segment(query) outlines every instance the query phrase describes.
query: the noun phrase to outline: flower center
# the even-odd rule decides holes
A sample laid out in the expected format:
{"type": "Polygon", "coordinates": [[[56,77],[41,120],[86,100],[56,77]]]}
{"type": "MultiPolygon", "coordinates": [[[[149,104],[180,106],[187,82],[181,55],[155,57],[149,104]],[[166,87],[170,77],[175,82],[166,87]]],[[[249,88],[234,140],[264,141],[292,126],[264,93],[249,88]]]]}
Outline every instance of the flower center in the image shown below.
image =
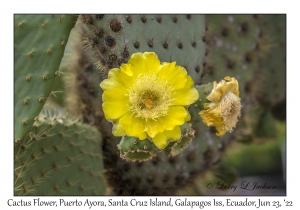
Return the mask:
{"type": "Polygon", "coordinates": [[[140,106],[145,109],[151,109],[155,107],[156,105],[157,107],[157,103],[156,103],[158,99],[157,95],[153,92],[146,92],[148,91],[144,92],[141,96],[141,102],[140,106]]]}
{"type": "Polygon", "coordinates": [[[147,109],[152,109],[154,106],[154,102],[150,99],[146,98],[146,100],[145,98],[143,102],[145,106],[147,109]]]}
{"type": "Polygon", "coordinates": [[[241,114],[241,107],[240,98],[236,95],[230,91],[231,92],[227,92],[221,99],[220,104],[220,109],[221,115],[223,118],[223,122],[226,130],[230,132],[232,132],[233,128],[235,127],[238,120],[238,116],[239,118],[241,114]]]}
{"type": "Polygon", "coordinates": [[[156,76],[158,75],[150,74],[142,74],[137,77],[135,84],[129,89],[129,99],[130,103],[129,105],[129,109],[132,113],[132,117],[140,117],[146,120],[151,119],[156,121],[159,117],[167,115],[168,111],[170,105],[172,105],[173,98],[171,97],[171,93],[173,89],[169,82],[161,79],[156,76]]]}

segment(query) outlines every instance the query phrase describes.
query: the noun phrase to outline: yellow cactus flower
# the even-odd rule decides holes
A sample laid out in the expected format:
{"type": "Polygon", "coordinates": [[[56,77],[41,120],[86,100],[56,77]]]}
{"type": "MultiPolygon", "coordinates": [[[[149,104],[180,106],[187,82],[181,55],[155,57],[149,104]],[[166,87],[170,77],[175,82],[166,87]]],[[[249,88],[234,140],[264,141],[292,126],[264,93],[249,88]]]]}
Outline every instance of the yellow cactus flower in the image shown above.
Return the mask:
{"type": "Polygon", "coordinates": [[[104,115],[107,120],[113,123],[113,135],[118,136],[128,135],[137,137],[142,140],[150,137],[157,148],[162,149],[166,147],[170,140],[179,140],[181,136],[180,126],[191,119],[186,107],[195,102],[199,96],[197,91],[194,87],[194,83],[191,77],[187,75],[187,71],[182,67],[176,65],[176,62],[168,63],[161,63],[156,54],[152,52],[146,52],[144,53],[137,53],[133,54],[127,64],[123,64],[118,68],[111,69],[108,74],[108,78],[101,82],[100,86],[104,91],[102,98],[104,115]]]}
{"type": "Polygon", "coordinates": [[[239,91],[238,82],[235,78],[231,78],[228,76],[218,83],[214,82],[214,87],[212,91],[206,98],[212,102],[204,104],[204,110],[200,111],[200,115],[204,123],[208,126],[214,126],[217,131],[216,135],[220,136],[224,135],[227,131],[231,132],[236,125],[237,121],[241,114],[241,104],[239,96],[239,91]]]}

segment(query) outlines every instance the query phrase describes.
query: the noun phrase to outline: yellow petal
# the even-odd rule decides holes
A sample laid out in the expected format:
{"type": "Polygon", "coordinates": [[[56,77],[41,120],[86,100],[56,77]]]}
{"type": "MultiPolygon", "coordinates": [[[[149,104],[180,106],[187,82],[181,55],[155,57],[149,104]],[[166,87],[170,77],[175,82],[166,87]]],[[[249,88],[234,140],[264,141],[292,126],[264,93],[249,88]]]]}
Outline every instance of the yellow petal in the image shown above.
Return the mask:
{"type": "Polygon", "coordinates": [[[181,89],[185,87],[187,80],[187,74],[186,70],[182,67],[180,66],[176,66],[176,62],[171,62],[173,63],[163,63],[160,68],[158,73],[158,77],[161,78],[162,78],[168,81],[174,89],[175,90],[181,89]]]}
{"type": "Polygon", "coordinates": [[[208,126],[214,126],[214,124],[218,121],[224,122],[223,121],[223,119],[222,121],[220,110],[218,106],[216,106],[212,107],[212,108],[200,111],[200,113],[199,113],[204,123],[208,126]]]}
{"type": "Polygon", "coordinates": [[[130,89],[132,85],[136,82],[136,79],[137,75],[134,75],[133,72],[135,71],[133,67],[132,68],[131,64],[122,64],[121,68],[120,66],[121,72],[121,74],[119,76],[121,80],[128,90],[129,89],[130,89]],[[132,71],[132,75],[131,73],[132,71]]]}
{"type": "Polygon", "coordinates": [[[130,64],[122,64],[120,67],[121,72],[125,73],[126,75],[131,76],[133,75],[133,72],[130,64]]]}
{"type": "Polygon", "coordinates": [[[162,117],[158,120],[161,125],[163,125],[166,130],[172,130],[176,126],[184,124],[187,121],[185,121],[188,117],[187,118],[188,113],[186,109],[184,107],[180,106],[173,106],[175,107],[170,107],[167,115],[162,117]]]}
{"type": "Polygon", "coordinates": [[[120,70],[116,68],[112,69],[111,69],[108,74],[108,78],[104,80],[100,83],[100,87],[104,90],[108,90],[117,87],[124,88],[125,90],[125,87],[119,75],[120,74],[120,70]]]}
{"type": "Polygon", "coordinates": [[[227,92],[231,91],[232,92],[236,95],[239,96],[239,90],[238,81],[234,78],[230,78],[228,75],[227,77],[223,78],[228,81],[226,84],[226,92],[227,92]]]}
{"type": "Polygon", "coordinates": [[[105,90],[102,96],[102,100],[104,101],[102,107],[103,105],[103,109],[105,116],[105,118],[108,120],[116,119],[122,116],[127,112],[128,112],[128,107],[126,102],[128,101],[128,96],[126,96],[126,90],[118,88],[113,88],[115,89],[105,90]]]}
{"type": "Polygon", "coordinates": [[[197,90],[194,88],[192,88],[194,84],[194,83],[191,77],[189,75],[187,78],[187,81],[184,88],[180,90],[176,91],[175,91],[171,94],[174,96],[171,96],[175,99],[172,103],[175,105],[179,105],[186,106],[191,104],[195,102],[199,98],[199,94],[197,90]]]}
{"type": "Polygon", "coordinates": [[[223,123],[219,123],[215,125],[216,130],[217,130],[216,134],[217,136],[221,136],[225,135],[226,131],[224,128],[224,124],[223,123]]]}
{"type": "Polygon", "coordinates": [[[222,80],[218,83],[214,82],[214,87],[212,91],[208,97],[207,95],[207,99],[211,101],[216,103],[219,102],[224,94],[230,91],[234,93],[235,95],[239,96],[239,90],[238,81],[234,78],[232,78],[228,76],[227,75],[224,79],[226,80],[222,80]]]}
{"type": "Polygon", "coordinates": [[[165,128],[164,129],[164,125],[160,124],[160,122],[156,120],[149,119],[146,121],[145,130],[150,137],[153,137],[157,135],[157,133],[158,133],[162,132],[165,128]]]}
{"type": "Polygon", "coordinates": [[[187,92],[183,91],[178,91],[173,94],[173,95],[175,99],[173,102],[174,105],[180,105],[184,106],[189,105],[195,102],[199,97],[198,91],[194,88],[192,89],[185,91],[187,92]]]}
{"type": "Polygon", "coordinates": [[[183,106],[176,106],[174,107],[170,107],[170,108],[167,115],[158,119],[159,120],[148,120],[146,121],[145,130],[150,137],[152,138],[156,136],[156,135],[164,130],[173,130],[176,126],[184,124],[186,121],[190,120],[190,115],[183,106]]]}
{"type": "Polygon", "coordinates": [[[214,82],[214,87],[212,91],[206,98],[211,101],[216,103],[220,101],[221,98],[224,94],[226,89],[225,85],[225,81],[223,80],[218,83],[214,82]]]}
{"type": "Polygon", "coordinates": [[[189,112],[187,112],[187,115],[184,120],[185,120],[185,122],[189,121],[191,118],[191,116],[189,112]]]}
{"type": "Polygon", "coordinates": [[[121,119],[120,117],[119,123],[125,131],[125,133],[129,136],[133,136],[137,137],[141,140],[145,139],[147,137],[147,133],[145,131],[145,121],[140,118],[135,118],[131,117],[131,113],[126,113],[121,119]]]}
{"type": "Polygon", "coordinates": [[[137,75],[143,73],[148,73],[152,72],[153,73],[157,73],[160,65],[160,62],[156,54],[152,52],[147,52],[143,53],[137,53],[133,54],[128,62],[128,64],[130,64],[133,69],[133,75],[137,75]]]}
{"type": "Polygon", "coordinates": [[[219,136],[224,135],[226,131],[224,127],[223,119],[221,116],[220,110],[218,106],[213,106],[215,107],[209,108],[210,109],[200,111],[200,113],[199,113],[205,125],[209,126],[213,126],[215,127],[217,131],[216,135],[219,136]]]}
{"type": "Polygon", "coordinates": [[[125,114],[128,110],[126,106],[126,105],[123,104],[119,105],[115,103],[104,102],[103,105],[103,109],[105,117],[108,121],[115,119],[117,119],[125,114]]]}
{"type": "Polygon", "coordinates": [[[124,130],[121,125],[117,123],[118,124],[113,124],[112,132],[114,136],[124,136],[126,134],[124,130]]]}
{"type": "Polygon", "coordinates": [[[154,73],[157,73],[159,69],[160,65],[160,60],[159,60],[157,55],[155,53],[151,52],[145,52],[143,55],[143,57],[145,61],[145,66],[146,72],[149,72],[150,71],[154,73]]]}
{"type": "MultiPolygon", "coordinates": [[[[120,88],[116,87],[108,90],[105,90],[102,96],[102,100],[108,102],[114,102],[115,100],[122,101],[128,101],[128,93],[127,89],[123,88],[120,88]]],[[[116,103],[118,103],[117,101],[116,103]]]]}
{"type": "Polygon", "coordinates": [[[153,138],[152,139],[153,142],[157,148],[162,150],[163,149],[167,146],[169,142],[174,141],[178,141],[180,139],[181,135],[181,131],[179,126],[177,126],[172,130],[166,130],[160,133],[159,133],[153,138]]]}
{"type": "Polygon", "coordinates": [[[156,136],[156,135],[164,130],[173,130],[175,126],[181,125],[185,123],[186,121],[190,120],[190,116],[189,114],[184,107],[180,106],[175,106],[177,107],[170,107],[167,115],[158,119],[159,120],[147,120],[145,126],[145,130],[150,137],[152,138],[156,136]]]}

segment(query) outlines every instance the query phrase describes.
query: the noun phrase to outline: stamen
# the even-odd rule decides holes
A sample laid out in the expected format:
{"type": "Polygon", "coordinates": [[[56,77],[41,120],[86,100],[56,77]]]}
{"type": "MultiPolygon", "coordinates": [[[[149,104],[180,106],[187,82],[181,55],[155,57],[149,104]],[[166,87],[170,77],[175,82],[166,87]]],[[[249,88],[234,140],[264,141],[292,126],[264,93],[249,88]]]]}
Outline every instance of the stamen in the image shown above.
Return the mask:
{"type": "Polygon", "coordinates": [[[129,89],[129,99],[130,103],[129,105],[129,109],[132,113],[132,117],[140,117],[146,120],[150,119],[155,120],[160,117],[168,114],[169,107],[174,99],[170,96],[173,88],[168,81],[163,80],[159,78],[153,74],[142,74],[137,77],[136,83],[129,89]]]}
{"type": "Polygon", "coordinates": [[[154,103],[151,99],[147,98],[143,100],[143,103],[147,109],[152,109],[153,108],[155,104],[154,103]]]}
{"type": "Polygon", "coordinates": [[[238,116],[239,118],[241,114],[241,107],[240,98],[230,91],[231,92],[227,92],[221,99],[220,104],[220,109],[221,115],[223,118],[223,122],[226,130],[230,132],[232,132],[233,128],[235,127],[238,120],[238,116]]]}

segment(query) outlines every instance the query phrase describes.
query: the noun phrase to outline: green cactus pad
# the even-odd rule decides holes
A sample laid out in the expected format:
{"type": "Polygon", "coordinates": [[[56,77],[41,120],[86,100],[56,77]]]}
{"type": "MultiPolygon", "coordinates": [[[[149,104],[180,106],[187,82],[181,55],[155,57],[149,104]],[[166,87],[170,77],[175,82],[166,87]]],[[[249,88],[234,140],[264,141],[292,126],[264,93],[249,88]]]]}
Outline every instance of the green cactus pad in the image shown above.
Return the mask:
{"type": "Polygon", "coordinates": [[[204,15],[155,15],[151,14],[143,15],[108,15],[103,16],[91,15],[81,15],[78,20],[82,27],[82,40],[91,55],[92,59],[106,75],[111,68],[118,67],[123,63],[127,62],[133,53],[140,52],[155,52],[158,56],[161,62],[165,62],[176,61],[177,65],[184,66],[196,84],[199,82],[203,66],[202,67],[205,51],[205,45],[202,39],[205,31],[205,24],[204,15]]]}
{"type": "Polygon", "coordinates": [[[213,88],[214,87],[212,83],[207,83],[209,84],[197,85],[196,84],[195,89],[198,91],[199,95],[199,99],[193,104],[196,104],[196,106],[199,110],[200,111],[204,109],[204,105],[205,103],[209,103],[210,102],[206,97],[212,92],[213,88]]]}
{"type": "Polygon", "coordinates": [[[66,96],[65,95],[66,92],[65,85],[64,75],[63,75],[66,70],[64,69],[67,67],[63,67],[61,65],[57,72],[57,74],[54,81],[52,90],[50,95],[47,100],[47,103],[54,103],[59,106],[62,107],[64,106],[66,96]]]}
{"type": "Polygon", "coordinates": [[[15,86],[14,93],[14,139],[18,141],[31,129],[34,122],[34,118],[38,116],[46,100],[50,95],[54,80],[61,61],[71,28],[74,26],[76,19],[75,15],[14,15],[14,82],[15,86]]]}
{"type": "Polygon", "coordinates": [[[154,144],[147,138],[143,140],[139,140],[139,139],[133,137],[123,136],[121,142],[117,145],[119,150],[120,150],[120,157],[126,160],[135,161],[146,161],[151,159],[156,156],[155,152],[156,148],[154,144]]]}
{"type": "Polygon", "coordinates": [[[76,86],[75,84],[70,84],[70,80],[72,80],[73,79],[70,72],[74,71],[74,67],[79,63],[83,65],[82,69],[86,63],[82,62],[86,56],[82,53],[81,55],[78,55],[78,46],[77,49],[75,47],[79,40],[79,34],[77,30],[76,29],[76,24],[73,29],[70,32],[68,41],[65,48],[64,55],[62,59],[57,73],[58,73],[55,79],[52,90],[55,94],[56,95],[52,94],[48,99],[49,100],[60,106],[65,106],[67,101],[68,96],[72,97],[70,94],[76,86]]]}
{"type": "Polygon", "coordinates": [[[105,188],[103,171],[102,142],[102,136],[96,128],[74,121],[74,119],[69,120],[67,116],[61,115],[52,115],[52,117],[44,115],[40,115],[39,120],[34,123],[32,131],[25,137],[23,141],[16,145],[14,149],[14,195],[103,195],[105,192],[105,188]]]}
{"type": "Polygon", "coordinates": [[[266,15],[264,22],[264,33],[267,33],[271,37],[270,50],[266,57],[260,64],[261,71],[260,74],[262,78],[262,83],[261,87],[257,93],[257,97],[259,101],[263,106],[267,107],[271,107],[276,105],[286,100],[286,37],[286,15],[266,15]]]}
{"type": "Polygon", "coordinates": [[[208,84],[199,85],[195,85],[195,89],[197,90],[199,94],[199,98],[194,104],[190,105],[188,109],[191,116],[191,122],[193,123],[197,123],[203,120],[200,118],[199,112],[204,109],[204,104],[210,102],[206,97],[210,94],[213,88],[213,84],[212,83],[208,83],[208,84]]]}
{"type": "MultiPolygon", "coordinates": [[[[242,90],[247,89],[248,82],[252,80],[254,73],[259,69],[258,61],[264,57],[268,51],[269,41],[268,34],[262,33],[263,28],[261,20],[252,15],[237,15],[228,14],[224,15],[207,15],[206,20],[208,23],[208,29],[205,34],[205,36],[207,47],[207,54],[205,60],[205,64],[203,76],[201,80],[201,84],[221,80],[226,76],[235,77],[239,82],[242,90]]],[[[244,102],[246,100],[248,93],[241,91],[241,97],[244,102]]]]}

